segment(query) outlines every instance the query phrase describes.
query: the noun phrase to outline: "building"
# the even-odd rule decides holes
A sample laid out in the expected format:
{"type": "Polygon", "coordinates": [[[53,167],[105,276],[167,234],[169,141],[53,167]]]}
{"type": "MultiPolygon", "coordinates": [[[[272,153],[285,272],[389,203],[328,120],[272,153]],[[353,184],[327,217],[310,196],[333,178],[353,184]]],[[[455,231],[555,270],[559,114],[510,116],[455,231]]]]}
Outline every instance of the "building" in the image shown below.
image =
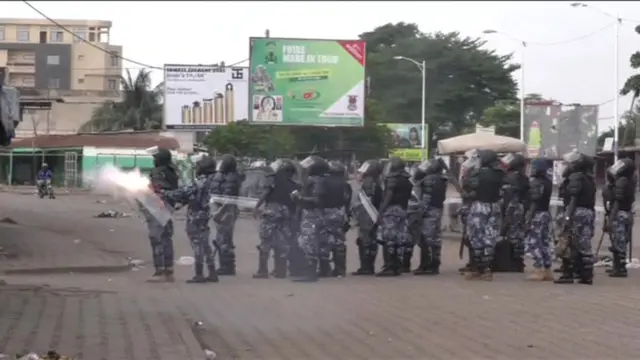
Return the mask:
{"type": "Polygon", "coordinates": [[[122,72],[122,62],[118,56],[122,54],[122,47],[109,44],[111,21],[89,20],[55,20],[62,26],[78,35],[80,39],[45,19],[20,19],[0,18],[0,67],[5,67],[7,71],[5,82],[18,88],[21,93],[21,99],[47,100],[50,105],[43,108],[25,108],[22,125],[17,130],[18,137],[32,136],[36,134],[62,134],[75,133],[80,126],[90,119],[93,109],[107,101],[118,101],[120,97],[120,79],[122,72]],[[105,50],[96,49],[92,44],[105,50]]]}

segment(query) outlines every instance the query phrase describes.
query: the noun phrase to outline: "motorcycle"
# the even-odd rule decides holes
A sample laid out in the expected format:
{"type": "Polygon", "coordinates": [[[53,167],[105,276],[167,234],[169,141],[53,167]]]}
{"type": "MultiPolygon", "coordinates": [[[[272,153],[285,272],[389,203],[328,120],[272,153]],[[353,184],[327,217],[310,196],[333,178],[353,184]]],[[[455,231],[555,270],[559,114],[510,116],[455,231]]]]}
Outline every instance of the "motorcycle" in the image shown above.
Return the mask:
{"type": "Polygon", "coordinates": [[[37,180],[37,185],[38,195],[42,200],[46,195],[50,199],[54,199],[55,197],[53,193],[51,182],[50,180],[37,180]]]}

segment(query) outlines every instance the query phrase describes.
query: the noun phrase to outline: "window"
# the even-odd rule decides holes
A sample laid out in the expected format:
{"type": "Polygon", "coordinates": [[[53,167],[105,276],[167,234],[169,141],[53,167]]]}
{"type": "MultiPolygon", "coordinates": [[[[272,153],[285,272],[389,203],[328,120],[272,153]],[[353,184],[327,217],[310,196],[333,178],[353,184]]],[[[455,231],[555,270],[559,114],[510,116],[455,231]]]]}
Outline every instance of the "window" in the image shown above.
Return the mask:
{"type": "Polygon", "coordinates": [[[0,41],[4,41],[5,39],[5,29],[4,27],[0,27],[0,41]]]}
{"type": "Polygon", "coordinates": [[[18,41],[22,41],[24,42],[29,41],[29,35],[30,31],[29,27],[25,27],[21,26],[22,27],[18,27],[17,30],[16,37],[18,41]]]}
{"type": "Polygon", "coordinates": [[[47,65],[60,65],[60,56],[58,55],[48,55],[47,58],[47,65]]]}
{"type": "Polygon", "coordinates": [[[96,40],[96,33],[94,32],[90,32],[89,35],[89,41],[91,42],[95,42],[96,40]]]}
{"type": "Polygon", "coordinates": [[[50,78],[48,82],[49,88],[52,89],[58,89],[60,86],[60,79],[54,78],[50,78]]]}
{"type": "Polygon", "coordinates": [[[119,66],[119,57],[117,52],[112,52],[111,55],[111,65],[112,67],[116,67],[119,66]]]}
{"type": "Polygon", "coordinates": [[[33,76],[25,76],[24,78],[23,76],[23,81],[22,81],[24,86],[26,86],[30,87],[35,86],[35,77],[33,76]]]}
{"type": "Polygon", "coordinates": [[[108,89],[111,90],[117,90],[117,80],[113,79],[108,79],[108,89]]]}
{"type": "Polygon", "coordinates": [[[75,28],[74,27],[73,32],[75,35],[73,40],[75,44],[76,43],[83,42],[83,40],[86,40],[86,34],[87,36],[86,28],[75,28]]]}
{"type": "Polygon", "coordinates": [[[84,60],[84,55],[80,54],[78,56],[77,54],[77,59],[80,60],[84,60]]]}
{"type": "Polygon", "coordinates": [[[26,53],[22,55],[22,59],[25,61],[27,61],[31,62],[35,61],[35,54],[33,53],[26,53]]]}
{"type": "Polygon", "coordinates": [[[78,79],[77,82],[79,84],[84,84],[85,80],[83,79],[78,79]]]}
{"type": "Polygon", "coordinates": [[[51,43],[59,43],[63,42],[64,38],[64,34],[63,31],[59,30],[55,29],[57,30],[51,30],[49,34],[49,38],[51,43]]]}

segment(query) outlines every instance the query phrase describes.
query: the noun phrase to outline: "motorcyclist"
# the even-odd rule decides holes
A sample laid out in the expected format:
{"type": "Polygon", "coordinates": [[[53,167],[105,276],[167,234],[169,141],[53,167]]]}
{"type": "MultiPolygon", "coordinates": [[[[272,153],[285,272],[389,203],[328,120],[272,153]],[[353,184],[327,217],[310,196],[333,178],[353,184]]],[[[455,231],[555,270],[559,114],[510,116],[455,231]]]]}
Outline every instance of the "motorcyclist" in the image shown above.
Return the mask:
{"type": "Polygon", "coordinates": [[[37,183],[38,191],[41,192],[41,187],[46,186],[45,190],[48,190],[49,194],[49,198],[55,198],[51,184],[53,174],[47,163],[43,163],[41,168],[37,176],[37,183]]]}

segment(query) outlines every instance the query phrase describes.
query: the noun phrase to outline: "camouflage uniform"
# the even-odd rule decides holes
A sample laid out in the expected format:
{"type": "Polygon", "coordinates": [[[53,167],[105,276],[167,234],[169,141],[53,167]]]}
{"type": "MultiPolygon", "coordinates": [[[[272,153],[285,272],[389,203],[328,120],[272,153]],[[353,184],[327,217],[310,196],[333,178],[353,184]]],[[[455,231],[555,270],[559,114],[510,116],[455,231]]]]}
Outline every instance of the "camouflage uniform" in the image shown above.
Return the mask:
{"type": "Polygon", "coordinates": [[[329,254],[333,254],[334,260],[334,270],[330,275],[335,276],[344,276],[344,269],[339,268],[344,265],[335,259],[338,258],[346,254],[346,238],[344,230],[345,216],[345,211],[340,208],[329,208],[324,210],[324,224],[323,228],[325,232],[322,238],[326,240],[326,248],[328,251],[321,249],[320,258],[321,263],[326,258],[328,258],[329,254]]]}
{"type": "Polygon", "coordinates": [[[187,204],[187,209],[186,232],[191,244],[193,250],[195,261],[195,277],[187,282],[199,283],[207,281],[216,282],[218,281],[212,248],[209,241],[210,231],[209,223],[210,217],[210,208],[209,204],[211,192],[213,188],[213,175],[201,175],[196,177],[192,184],[186,185],[176,190],[164,192],[164,195],[172,201],[179,203],[187,204]],[[203,269],[205,261],[208,268],[209,275],[206,279],[203,274],[203,269]]]}
{"type": "Polygon", "coordinates": [[[307,260],[317,260],[320,256],[320,248],[328,249],[326,241],[324,226],[324,213],[322,209],[303,209],[301,218],[299,235],[298,238],[298,243],[304,254],[307,260]]]}
{"type": "Polygon", "coordinates": [[[411,272],[411,262],[415,246],[420,245],[422,240],[423,218],[423,208],[417,199],[412,198],[409,202],[407,213],[407,223],[408,231],[406,245],[404,249],[402,266],[401,270],[403,273],[407,273],[411,272]]]}
{"type": "MultiPolygon", "coordinates": [[[[285,263],[289,253],[289,240],[292,236],[290,226],[291,217],[292,215],[290,209],[285,205],[273,202],[274,203],[267,203],[262,214],[259,233],[260,237],[260,244],[258,247],[259,252],[268,256],[273,251],[276,263],[285,263]]],[[[284,277],[285,275],[275,274],[279,277],[284,277]]]]}
{"type": "Polygon", "coordinates": [[[490,264],[493,259],[494,249],[500,230],[500,205],[497,203],[488,203],[475,201],[471,204],[469,214],[467,218],[467,232],[471,247],[474,251],[475,256],[481,260],[483,264],[490,264]]]}
{"type": "Polygon", "coordinates": [[[547,270],[551,269],[553,257],[550,242],[551,238],[551,229],[550,231],[551,216],[548,211],[539,211],[534,214],[531,223],[527,238],[527,246],[534,262],[534,268],[540,270],[547,270]]]}

